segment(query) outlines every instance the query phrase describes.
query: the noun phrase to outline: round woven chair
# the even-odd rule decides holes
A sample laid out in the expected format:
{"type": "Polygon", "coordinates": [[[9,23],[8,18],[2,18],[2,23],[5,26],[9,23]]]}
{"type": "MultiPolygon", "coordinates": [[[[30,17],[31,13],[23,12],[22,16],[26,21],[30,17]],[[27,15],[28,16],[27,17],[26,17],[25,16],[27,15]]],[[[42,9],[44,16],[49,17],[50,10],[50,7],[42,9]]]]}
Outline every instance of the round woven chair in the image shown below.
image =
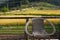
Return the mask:
{"type": "MultiPolygon", "coordinates": [[[[25,31],[27,35],[31,36],[32,38],[36,37],[34,38],[45,38],[49,36],[54,34],[56,30],[54,25],[49,21],[47,19],[41,18],[32,18],[32,33],[31,35],[28,31],[28,27],[30,23],[30,19],[26,24],[25,31]],[[46,22],[47,22],[52,26],[53,30],[53,32],[51,33],[47,33],[44,28],[44,20],[46,20],[46,22]]],[[[34,40],[34,39],[33,38],[33,40],[34,40]]]]}

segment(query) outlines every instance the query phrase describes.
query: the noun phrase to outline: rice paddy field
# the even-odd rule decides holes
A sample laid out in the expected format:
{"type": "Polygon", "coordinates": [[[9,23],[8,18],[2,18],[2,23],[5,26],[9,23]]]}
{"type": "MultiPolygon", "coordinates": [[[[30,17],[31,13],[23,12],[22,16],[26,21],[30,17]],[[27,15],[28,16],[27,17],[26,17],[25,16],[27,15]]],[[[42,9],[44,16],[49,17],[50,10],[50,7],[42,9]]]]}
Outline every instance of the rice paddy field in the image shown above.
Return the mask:
{"type": "MultiPolygon", "coordinates": [[[[26,23],[26,19],[0,19],[0,25],[11,25],[9,24],[13,25],[11,24],[15,25],[17,24],[21,25],[25,25],[26,23]]],[[[60,22],[60,18],[57,18],[53,19],[46,19],[52,22],[54,24],[58,24],[60,22]]],[[[47,24],[47,22],[44,23],[47,24]]],[[[30,18],[30,20],[31,20],[31,19],[30,18]]]]}
{"type": "MultiPolygon", "coordinates": [[[[0,34],[14,34],[12,35],[16,34],[20,34],[18,35],[23,34],[24,34],[25,27],[26,21],[26,19],[0,19],[0,34]]],[[[59,25],[58,24],[60,21],[60,19],[46,19],[52,22],[55,26],[57,31],[59,30],[59,25]]],[[[48,32],[52,32],[52,27],[48,25],[45,25],[45,30],[48,32]]],[[[28,28],[29,30],[29,32],[33,31],[31,30],[32,28],[31,24],[28,28]]],[[[44,23],[47,24],[47,22],[44,23]]],[[[30,20],[31,20],[31,19],[30,18],[30,20]]]]}
{"type": "MultiPolygon", "coordinates": [[[[14,34],[12,35],[16,34],[14,35],[20,34],[18,35],[23,34],[24,34],[24,32],[25,26],[20,26],[14,25],[16,26],[0,26],[0,34],[6,34],[4,35],[9,34],[14,34]]],[[[52,27],[51,26],[47,26],[46,24],[45,29],[48,33],[52,32],[52,27]]],[[[28,30],[29,28],[29,32],[33,31],[31,30],[32,26],[29,26],[28,30]]],[[[58,31],[58,26],[55,26],[57,31],[58,31]]]]}
{"type": "Polygon", "coordinates": [[[56,16],[60,16],[60,10],[40,10],[32,8],[27,8],[23,9],[21,10],[23,11],[19,10],[14,10],[10,11],[3,13],[5,12],[0,12],[0,15],[4,15],[2,14],[7,15],[40,15],[38,16],[42,15],[45,16],[43,15],[50,16],[54,16],[52,15],[56,16]]]}
{"type": "MultiPolygon", "coordinates": [[[[21,24],[21,22],[19,26],[19,24],[14,24],[2,25],[0,27],[0,35],[24,35],[25,28],[25,24],[21,24]]],[[[45,25],[44,27],[47,32],[50,33],[53,31],[52,27],[48,25],[45,25]]],[[[59,29],[60,25],[55,25],[56,31],[57,32],[59,32],[59,29]]],[[[28,28],[28,29],[31,34],[32,28],[31,24],[28,28]]]]}

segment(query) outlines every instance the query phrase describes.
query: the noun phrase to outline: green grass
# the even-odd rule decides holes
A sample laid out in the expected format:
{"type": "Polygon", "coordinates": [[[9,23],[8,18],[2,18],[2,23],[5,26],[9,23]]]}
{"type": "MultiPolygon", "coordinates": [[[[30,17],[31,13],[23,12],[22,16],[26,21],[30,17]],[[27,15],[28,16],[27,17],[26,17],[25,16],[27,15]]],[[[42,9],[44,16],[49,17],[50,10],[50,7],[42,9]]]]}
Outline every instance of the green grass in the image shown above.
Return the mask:
{"type": "MultiPolygon", "coordinates": [[[[19,26],[15,25],[17,26],[0,26],[0,34],[24,34],[25,26],[19,26]]],[[[32,28],[30,27],[29,27],[30,29],[32,28]]]]}
{"type": "MultiPolygon", "coordinates": [[[[24,34],[25,26],[0,26],[0,34],[24,34]]],[[[48,32],[52,32],[52,28],[49,26],[45,26],[45,30],[48,32]]],[[[31,28],[33,27],[29,26],[28,29],[31,33],[31,28]]],[[[58,31],[58,26],[56,26],[56,30],[58,31]]]]}
{"type": "Polygon", "coordinates": [[[29,15],[42,16],[60,16],[59,12],[60,14],[60,10],[41,10],[33,8],[28,8],[25,10],[20,11],[18,10],[10,11],[5,13],[5,14],[2,12],[0,12],[0,15],[6,15],[4,16],[11,15],[9,16],[14,15],[20,15],[18,16],[22,15],[27,16],[25,15],[29,15]],[[53,13],[53,11],[54,11],[54,12],[53,13]]]}

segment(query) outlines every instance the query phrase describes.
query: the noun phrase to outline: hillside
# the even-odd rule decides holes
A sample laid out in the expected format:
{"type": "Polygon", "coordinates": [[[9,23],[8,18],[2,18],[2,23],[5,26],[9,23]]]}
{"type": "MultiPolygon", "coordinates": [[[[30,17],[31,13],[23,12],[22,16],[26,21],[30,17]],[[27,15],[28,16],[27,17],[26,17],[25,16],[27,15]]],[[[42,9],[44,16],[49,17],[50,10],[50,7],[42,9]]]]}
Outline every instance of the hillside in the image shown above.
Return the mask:
{"type": "Polygon", "coordinates": [[[53,9],[51,10],[56,9],[60,9],[60,6],[56,6],[56,5],[45,2],[41,2],[35,3],[37,2],[31,2],[29,6],[31,7],[35,7],[37,9],[44,10],[48,10],[53,9]]]}
{"type": "Polygon", "coordinates": [[[59,5],[60,7],[60,0],[29,0],[32,2],[45,2],[50,3],[55,5],[59,5]]]}
{"type": "Polygon", "coordinates": [[[4,3],[1,5],[0,3],[0,11],[1,9],[1,8],[6,7],[9,9],[14,9],[12,8],[18,9],[22,9],[28,7],[28,8],[32,7],[36,7],[40,9],[60,9],[60,0],[9,0],[1,3],[4,3]]]}
{"type": "Polygon", "coordinates": [[[30,8],[25,8],[27,9],[22,9],[22,11],[18,10],[14,10],[9,12],[5,12],[5,15],[4,13],[4,12],[0,12],[0,16],[4,15],[7,16],[8,15],[12,15],[10,16],[15,15],[26,15],[24,16],[29,15],[33,15],[42,16],[40,15],[45,16],[60,16],[60,10],[39,10],[35,9],[37,10],[30,8]]]}

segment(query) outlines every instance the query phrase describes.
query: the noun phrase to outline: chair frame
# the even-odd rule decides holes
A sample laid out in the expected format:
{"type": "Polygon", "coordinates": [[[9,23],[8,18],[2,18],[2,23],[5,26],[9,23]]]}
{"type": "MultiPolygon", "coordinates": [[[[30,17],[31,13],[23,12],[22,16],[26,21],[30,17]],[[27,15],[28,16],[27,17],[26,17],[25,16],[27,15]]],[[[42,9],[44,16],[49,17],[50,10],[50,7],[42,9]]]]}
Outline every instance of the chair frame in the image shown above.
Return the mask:
{"type": "MultiPolygon", "coordinates": [[[[51,22],[46,19],[42,18],[32,18],[32,21],[36,19],[40,19],[45,20],[52,26],[54,31],[50,34],[46,34],[44,35],[49,35],[49,36],[54,34],[56,31],[55,27],[51,22]]],[[[28,28],[30,21],[30,20],[26,23],[25,30],[26,34],[33,37],[34,35],[35,34],[31,34],[28,32],[28,28]]],[[[39,33],[39,35],[40,35],[40,34],[39,33]]],[[[41,33],[41,35],[42,35],[42,34],[41,33]]]]}

